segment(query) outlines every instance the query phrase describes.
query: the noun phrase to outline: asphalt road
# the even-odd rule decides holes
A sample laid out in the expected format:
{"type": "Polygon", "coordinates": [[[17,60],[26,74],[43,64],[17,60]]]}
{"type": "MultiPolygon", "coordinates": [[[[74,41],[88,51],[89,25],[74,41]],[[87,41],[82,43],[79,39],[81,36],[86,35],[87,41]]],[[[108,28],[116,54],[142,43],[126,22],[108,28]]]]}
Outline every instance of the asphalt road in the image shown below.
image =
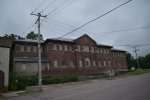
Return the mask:
{"type": "Polygon", "coordinates": [[[144,74],[146,75],[142,75],[124,78],[119,78],[111,80],[105,80],[107,79],[99,80],[94,80],[87,82],[83,83],[79,83],[70,85],[68,85],[57,87],[49,88],[52,86],[46,86],[46,89],[49,89],[49,91],[41,94],[35,95],[26,96],[7,98],[2,100],[150,100],[150,74],[144,74]]]}

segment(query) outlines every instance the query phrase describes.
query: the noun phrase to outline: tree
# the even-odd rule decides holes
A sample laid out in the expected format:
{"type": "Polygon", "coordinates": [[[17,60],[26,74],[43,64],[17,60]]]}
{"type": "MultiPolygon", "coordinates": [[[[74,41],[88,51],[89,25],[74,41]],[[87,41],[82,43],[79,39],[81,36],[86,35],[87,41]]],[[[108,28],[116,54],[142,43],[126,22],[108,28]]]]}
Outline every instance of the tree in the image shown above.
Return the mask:
{"type": "Polygon", "coordinates": [[[145,66],[146,68],[150,68],[150,54],[147,54],[145,57],[145,66]]]}
{"type": "MultiPolygon", "coordinates": [[[[26,38],[29,39],[37,40],[38,38],[38,34],[35,34],[32,30],[31,32],[27,34],[26,38]]],[[[40,39],[43,40],[43,35],[40,35],[40,39]]]]}
{"type": "Polygon", "coordinates": [[[126,59],[128,67],[128,69],[132,69],[131,68],[136,66],[136,62],[132,55],[130,53],[126,53],[126,59]]]}
{"type": "Polygon", "coordinates": [[[3,37],[7,39],[13,40],[24,39],[24,38],[18,35],[12,34],[5,34],[3,37]]]}

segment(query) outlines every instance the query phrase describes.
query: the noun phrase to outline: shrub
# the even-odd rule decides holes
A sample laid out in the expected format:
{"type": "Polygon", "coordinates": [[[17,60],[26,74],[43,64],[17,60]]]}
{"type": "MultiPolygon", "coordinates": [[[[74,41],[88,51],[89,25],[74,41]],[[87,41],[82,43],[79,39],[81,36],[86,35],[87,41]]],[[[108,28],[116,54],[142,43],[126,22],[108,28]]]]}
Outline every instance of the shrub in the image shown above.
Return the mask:
{"type": "Polygon", "coordinates": [[[79,81],[78,77],[76,76],[60,76],[56,77],[53,77],[49,78],[51,77],[43,78],[42,83],[45,84],[56,84],[61,83],[72,82],[79,81]]]}
{"type": "Polygon", "coordinates": [[[15,82],[15,83],[10,84],[9,86],[9,90],[15,91],[18,90],[24,90],[25,89],[25,85],[24,84],[15,82]]]}
{"type": "Polygon", "coordinates": [[[19,76],[15,78],[17,79],[16,80],[20,83],[22,83],[28,86],[33,86],[38,84],[38,77],[36,76],[29,76],[31,77],[27,76],[19,76]]]}

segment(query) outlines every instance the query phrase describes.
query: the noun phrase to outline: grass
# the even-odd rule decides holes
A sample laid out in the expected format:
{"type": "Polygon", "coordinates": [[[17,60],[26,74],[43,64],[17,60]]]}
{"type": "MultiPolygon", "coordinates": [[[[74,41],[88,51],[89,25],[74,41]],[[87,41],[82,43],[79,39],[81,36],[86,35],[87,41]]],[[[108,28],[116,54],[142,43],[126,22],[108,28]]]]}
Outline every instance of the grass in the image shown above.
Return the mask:
{"type": "Polygon", "coordinates": [[[130,71],[119,74],[125,76],[140,75],[143,74],[150,73],[150,69],[138,69],[134,71],[130,71]]]}

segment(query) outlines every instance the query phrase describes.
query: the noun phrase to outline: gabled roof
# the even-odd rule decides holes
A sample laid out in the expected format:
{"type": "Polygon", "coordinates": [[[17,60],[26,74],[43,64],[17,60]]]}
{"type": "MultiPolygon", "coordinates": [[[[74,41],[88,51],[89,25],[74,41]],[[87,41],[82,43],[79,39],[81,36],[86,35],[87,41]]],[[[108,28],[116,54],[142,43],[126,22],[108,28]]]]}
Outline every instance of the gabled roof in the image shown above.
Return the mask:
{"type": "Polygon", "coordinates": [[[87,34],[83,34],[83,35],[74,40],[75,41],[76,41],[81,38],[83,37],[87,37],[91,40],[96,44],[97,44],[95,40],[93,39],[88,35],[87,34]]]}
{"type": "Polygon", "coordinates": [[[65,42],[74,43],[74,40],[73,39],[63,38],[49,38],[45,40],[45,42],[48,41],[52,41],[61,42],[65,42]]]}

